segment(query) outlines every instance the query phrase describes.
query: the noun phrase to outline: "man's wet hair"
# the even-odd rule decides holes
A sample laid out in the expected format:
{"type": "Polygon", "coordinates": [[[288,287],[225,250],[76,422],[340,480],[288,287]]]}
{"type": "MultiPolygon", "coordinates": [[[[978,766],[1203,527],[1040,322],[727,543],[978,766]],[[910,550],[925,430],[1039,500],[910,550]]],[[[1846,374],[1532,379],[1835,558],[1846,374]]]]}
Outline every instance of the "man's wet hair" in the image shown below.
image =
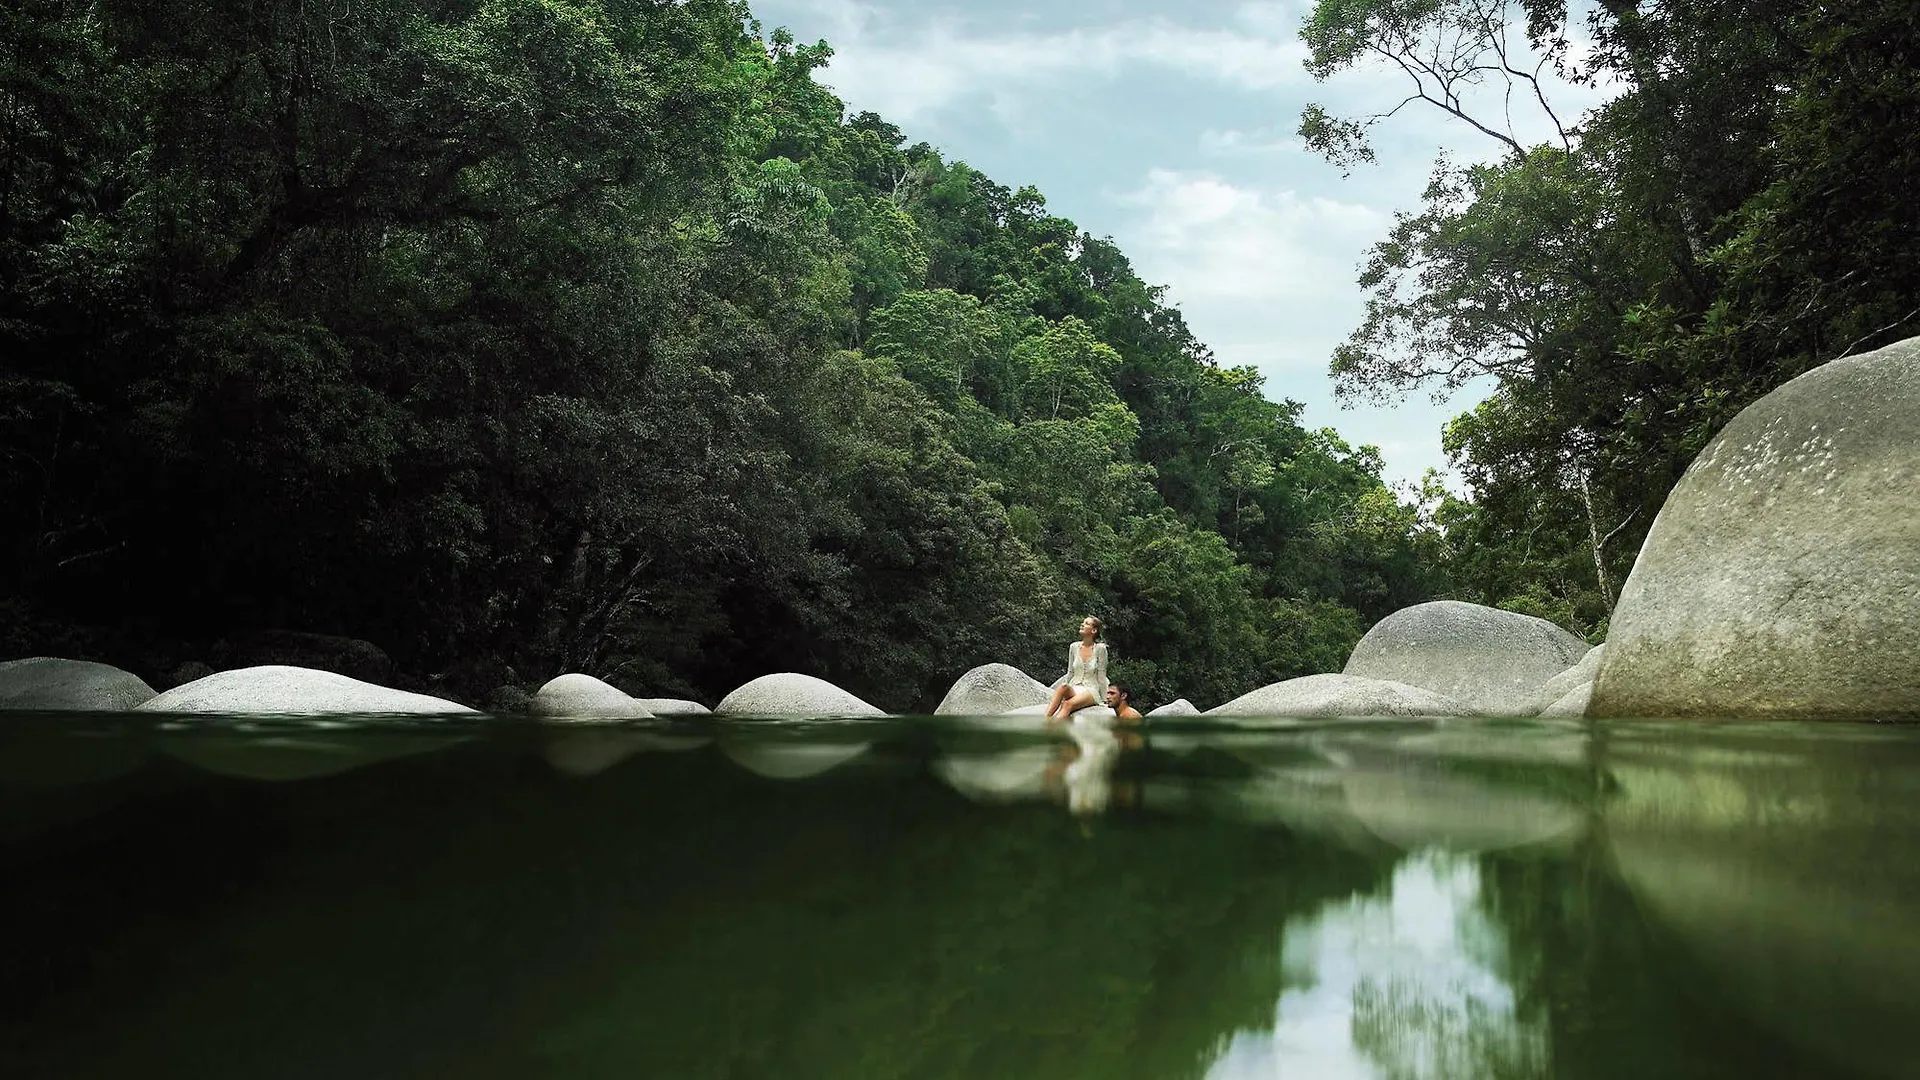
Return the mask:
{"type": "Polygon", "coordinates": [[[1115,682],[1109,684],[1111,688],[1118,692],[1127,703],[1131,703],[1131,693],[1130,688],[1123,684],[1115,682]]]}

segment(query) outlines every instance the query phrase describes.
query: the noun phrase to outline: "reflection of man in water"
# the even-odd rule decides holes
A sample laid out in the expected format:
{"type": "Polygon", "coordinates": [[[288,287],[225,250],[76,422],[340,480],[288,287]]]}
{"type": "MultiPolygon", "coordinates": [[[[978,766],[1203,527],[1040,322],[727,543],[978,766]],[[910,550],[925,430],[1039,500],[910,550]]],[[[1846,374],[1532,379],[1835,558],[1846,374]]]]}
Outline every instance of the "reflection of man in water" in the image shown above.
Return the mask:
{"type": "Polygon", "coordinates": [[[1142,718],[1142,714],[1130,704],[1130,689],[1121,684],[1113,683],[1108,686],[1105,696],[1106,704],[1114,710],[1118,719],[1123,722],[1139,722],[1142,718]]]}

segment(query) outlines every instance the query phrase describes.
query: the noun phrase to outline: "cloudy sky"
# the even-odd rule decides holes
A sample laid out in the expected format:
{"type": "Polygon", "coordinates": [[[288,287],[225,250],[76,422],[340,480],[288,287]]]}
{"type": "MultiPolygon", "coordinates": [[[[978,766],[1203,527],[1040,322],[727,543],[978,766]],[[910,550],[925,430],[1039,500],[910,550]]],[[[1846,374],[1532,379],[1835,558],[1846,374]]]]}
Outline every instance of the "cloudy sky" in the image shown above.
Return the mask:
{"type": "MultiPolygon", "coordinates": [[[[1384,70],[1356,71],[1317,85],[1305,71],[1298,33],[1311,0],[1093,0],[1037,5],[995,0],[752,0],[764,27],[788,26],[803,43],[826,39],[837,55],[821,77],[854,111],[870,110],[1007,186],[1035,185],[1048,197],[1050,210],[1118,243],[1147,282],[1166,285],[1194,331],[1226,365],[1256,365],[1266,376],[1269,396],[1304,402],[1308,426],[1332,426],[1351,442],[1381,447],[1390,480],[1416,480],[1427,467],[1445,465],[1439,446],[1440,425],[1487,392],[1473,386],[1438,406],[1419,392],[1397,407],[1342,409],[1335,405],[1326,360],[1361,318],[1363,299],[1354,278],[1368,247],[1386,234],[1395,211],[1414,208],[1440,149],[1463,161],[1496,157],[1499,144],[1440,113],[1409,108],[1375,134],[1379,162],[1347,176],[1301,147],[1295,134],[1302,105],[1317,100],[1339,115],[1383,111],[1408,93],[1404,75],[1384,70]]],[[[1564,117],[1595,100],[1594,92],[1559,86],[1553,101],[1564,117]]],[[[1522,134],[1545,135],[1545,119],[1516,107],[1513,121],[1522,134]]]]}

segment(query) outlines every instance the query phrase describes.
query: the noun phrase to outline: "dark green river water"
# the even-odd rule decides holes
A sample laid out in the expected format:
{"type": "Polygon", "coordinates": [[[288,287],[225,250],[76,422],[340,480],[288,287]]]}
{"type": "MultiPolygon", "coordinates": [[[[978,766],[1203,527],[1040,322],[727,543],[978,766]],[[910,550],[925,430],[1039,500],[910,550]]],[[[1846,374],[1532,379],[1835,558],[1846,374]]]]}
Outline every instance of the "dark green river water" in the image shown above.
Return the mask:
{"type": "Polygon", "coordinates": [[[616,729],[517,722],[152,722],[72,715],[0,722],[0,1076],[79,1078],[984,1078],[1703,1078],[1920,1076],[1920,730],[1888,726],[1372,721],[1037,735],[932,718],[812,724],[693,723],[616,729]]]}

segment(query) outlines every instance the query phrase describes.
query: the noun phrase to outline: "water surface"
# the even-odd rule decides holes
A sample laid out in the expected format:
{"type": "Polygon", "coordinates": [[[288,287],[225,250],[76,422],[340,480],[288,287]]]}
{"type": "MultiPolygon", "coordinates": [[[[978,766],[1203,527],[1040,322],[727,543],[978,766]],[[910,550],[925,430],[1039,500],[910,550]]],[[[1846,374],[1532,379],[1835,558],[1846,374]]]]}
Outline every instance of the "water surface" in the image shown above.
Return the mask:
{"type": "Polygon", "coordinates": [[[0,1073],[10,1077],[191,1077],[1146,1078],[1894,1077],[1920,1072],[1920,729],[1887,726],[1380,720],[1031,733],[942,718],[806,723],[688,721],[607,727],[380,718],[316,721],[59,716],[0,722],[0,1073]]]}

